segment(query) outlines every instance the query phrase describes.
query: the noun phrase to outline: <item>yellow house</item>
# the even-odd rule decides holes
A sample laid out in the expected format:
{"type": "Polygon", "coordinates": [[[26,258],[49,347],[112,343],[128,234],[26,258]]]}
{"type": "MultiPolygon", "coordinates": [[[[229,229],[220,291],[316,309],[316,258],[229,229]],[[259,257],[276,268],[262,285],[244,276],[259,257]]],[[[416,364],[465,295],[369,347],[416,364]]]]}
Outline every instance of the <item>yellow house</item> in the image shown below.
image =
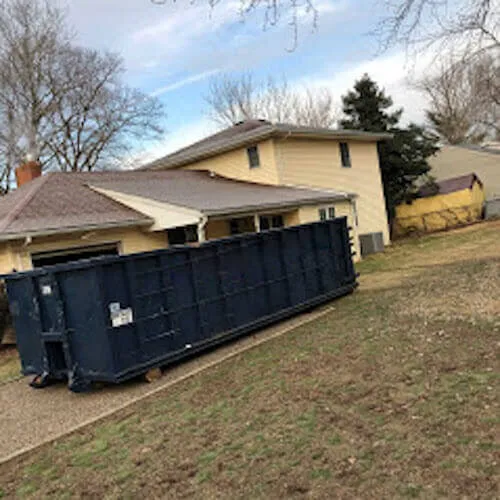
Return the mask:
{"type": "Polygon", "coordinates": [[[419,192],[417,198],[396,207],[396,213],[394,229],[395,234],[402,235],[414,233],[432,232],[447,229],[472,222],[482,218],[485,196],[483,185],[480,179],[474,173],[437,182],[435,186],[424,186],[419,192]]]}
{"type": "Polygon", "coordinates": [[[36,267],[103,255],[128,254],[159,249],[178,244],[195,244],[208,240],[246,232],[270,230],[323,218],[347,216],[351,225],[355,244],[358,238],[353,207],[356,194],[339,191],[297,188],[239,181],[222,177],[212,172],[183,170],[163,171],[131,171],[84,173],[51,173],[41,176],[40,164],[32,163],[17,169],[19,188],[0,199],[0,273],[29,270],[36,267]]]}
{"type": "Polygon", "coordinates": [[[127,254],[164,248],[177,244],[193,244],[246,232],[271,230],[341,216],[347,217],[357,261],[361,255],[364,238],[377,237],[381,245],[390,243],[377,151],[377,141],[387,139],[390,135],[353,131],[306,128],[252,120],[231,127],[136,171],[81,173],[50,173],[41,177],[40,164],[32,162],[22,166],[16,172],[19,188],[0,199],[0,273],[29,270],[36,267],[103,255],[127,254]]]}
{"type": "MultiPolygon", "coordinates": [[[[250,182],[280,186],[306,187],[320,190],[324,189],[357,194],[351,201],[354,221],[359,237],[357,244],[365,254],[370,245],[363,244],[375,238],[385,245],[390,244],[390,237],[376,142],[392,138],[390,134],[343,130],[321,129],[272,123],[262,120],[248,120],[220,132],[143,167],[147,170],[169,170],[174,169],[211,171],[225,177],[250,182]]],[[[295,223],[303,223],[318,219],[318,209],[299,210],[295,223]]],[[[348,212],[347,207],[339,207],[343,214],[348,212]]]]}

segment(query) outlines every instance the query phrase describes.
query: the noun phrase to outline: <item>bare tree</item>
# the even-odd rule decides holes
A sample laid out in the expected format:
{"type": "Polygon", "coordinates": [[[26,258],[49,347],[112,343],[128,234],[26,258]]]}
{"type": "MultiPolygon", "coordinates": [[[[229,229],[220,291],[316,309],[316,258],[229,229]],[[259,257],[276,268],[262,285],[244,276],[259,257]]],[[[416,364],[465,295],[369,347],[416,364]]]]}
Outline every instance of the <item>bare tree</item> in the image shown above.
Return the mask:
{"type": "Polygon", "coordinates": [[[375,29],[375,33],[379,38],[383,50],[387,49],[394,45],[402,44],[409,48],[416,47],[445,46],[457,48],[471,55],[497,48],[500,44],[500,0],[385,0],[385,11],[389,14],[383,18],[375,29]]]}
{"type": "Polygon", "coordinates": [[[52,93],[58,97],[54,104],[50,124],[51,133],[46,139],[47,160],[55,168],[65,171],[89,171],[115,164],[135,147],[147,140],[158,139],[162,136],[163,131],[159,124],[163,115],[163,108],[157,100],[122,84],[120,76],[123,71],[122,59],[114,54],[101,54],[94,50],[71,47],[62,55],[59,71],[50,81],[52,93]],[[61,93],[66,81],[71,81],[75,84],[61,93]]]}
{"type": "MultiPolygon", "coordinates": [[[[90,170],[102,167],[107,161],[126,154],[142,141],[158,137],[162,131],[160,124],[163,114],[162,104],[158,101],[122,84],[123,62],[118,56],[84,49],[74,45],[72,35],[67,26],[64,12],[48,0],[4,0],[0,5],[0,123],[10,123],[10,134],[0,134],[0,151],[9,151],[9,155],[3,154],[4,161],[1,178],[8,179],[12,165],[19,162],[25,154],[39,159],[45,169],[78,170],[90,170]]],[[[4,187],[9,184],[5,179],[4,187]]]]}
{"type": "Polygon", "coordinates": [[[255,83],[251,74],[245,74],[238,77],[225,76],[212,80],[206,99],[209,115],[213,121],[223,126],[231,125],[243,120],[252,119],[266,119],[273,122],[290,123],[307,126],[330,128],[336,122],[337,114],[334,99],[330,91],[326,88],[297,90],[291,88],[286,80],[277,81],[270,77],[264,84],[255,83]]]}
{"type": "Polygon", "coordinates": [[[460,60],[454,61],[448,58],[441,66],[437,74],[425,77],[416,86],[425,93],[429,100],[429,108],[426,112],[429,123],[440,136],[451,144],[470,143],[480,143],[486,138],[494,138],[498,136],[500,124],[500,63],[489,55],[483,55],[482,57],[469,61],[460,60]]]}

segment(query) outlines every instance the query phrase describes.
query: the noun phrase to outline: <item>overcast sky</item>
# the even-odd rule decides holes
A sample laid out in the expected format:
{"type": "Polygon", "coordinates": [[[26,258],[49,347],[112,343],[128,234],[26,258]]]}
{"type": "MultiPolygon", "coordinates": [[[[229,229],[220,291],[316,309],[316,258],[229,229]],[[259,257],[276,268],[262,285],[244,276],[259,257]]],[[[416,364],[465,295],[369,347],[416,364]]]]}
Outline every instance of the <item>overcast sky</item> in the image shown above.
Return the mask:
{"type": "Polygon", "coordinates": [[[69,18],[77,32],[81,45],[119,52],[124,58],[127,69],[126,82],[158,97],[165,103],[168,115],[165,125],[168,132],[163,143],[152,147],[150,156],[161,156],[215,131],[215,127],[207,118],[203,99],[211,79],[218,74],[248,71],[263,79],[269,75],[284,76],[295,86],[328,86],[339,98],[367,71],[394,99],[396,105],[405,107],[405,121],[423,122],[424,98],[407,86],[407,73],[418,74],[421,63],[417,61],[408,62],[400,48],[376,57],[376,41],[367,34],[373,28],[380,13],[380,3],[375,0],[314,0],[319,12],[318,27],[313,31],[312,20],[304,13],[301,19],[298,47],[292,52],[293,37],[285,18],[278,27],[263,31],[262,11],[242,20],[238,10],[239,0],[223,0],[211,11],[206,0],[197,0],[193,3],[187,0],[167,1],[165,5],[155,5],[149,0],[68,0],[69,18]]]}

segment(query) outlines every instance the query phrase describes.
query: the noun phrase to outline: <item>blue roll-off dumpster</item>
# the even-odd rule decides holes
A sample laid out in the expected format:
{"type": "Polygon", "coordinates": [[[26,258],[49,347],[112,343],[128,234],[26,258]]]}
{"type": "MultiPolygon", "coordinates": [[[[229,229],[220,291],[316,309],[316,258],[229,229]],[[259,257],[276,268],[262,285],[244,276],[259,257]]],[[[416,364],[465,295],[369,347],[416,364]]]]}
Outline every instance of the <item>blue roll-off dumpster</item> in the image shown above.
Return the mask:
{"type": "Polygon", "coordinates": [[[4,276],[24,374],[35,374],[38,381],[66,379],[72,391],[88,390],[93,381],[118,383],[146,372],[152,368],[163,366],[331,299],[351,292],[357,287],[346,218],[207,242],[197,247],[186,246],[120,257],[105,257],[4,276]]]}

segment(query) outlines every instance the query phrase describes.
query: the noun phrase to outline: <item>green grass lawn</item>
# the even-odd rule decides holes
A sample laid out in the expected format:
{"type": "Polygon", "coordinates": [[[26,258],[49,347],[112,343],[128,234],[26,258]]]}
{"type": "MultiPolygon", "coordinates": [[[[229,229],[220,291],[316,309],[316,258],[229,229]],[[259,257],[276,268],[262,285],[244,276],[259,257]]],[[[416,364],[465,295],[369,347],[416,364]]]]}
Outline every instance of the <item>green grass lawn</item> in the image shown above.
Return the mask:
{"type": "Polygon", "coordinates": [[[291,498],[498,498],[500,451],[499,447],[498,362],[500,331],[500,224],[495,223],[397,244],[384,255],[369,258],[358,267],[362,274],[360,290],[331,304],[336,308],[326,315],[137,404],[96,425],[50,444],[24,457],[0,466],[0,496],[72,498],[291,498]]]}

